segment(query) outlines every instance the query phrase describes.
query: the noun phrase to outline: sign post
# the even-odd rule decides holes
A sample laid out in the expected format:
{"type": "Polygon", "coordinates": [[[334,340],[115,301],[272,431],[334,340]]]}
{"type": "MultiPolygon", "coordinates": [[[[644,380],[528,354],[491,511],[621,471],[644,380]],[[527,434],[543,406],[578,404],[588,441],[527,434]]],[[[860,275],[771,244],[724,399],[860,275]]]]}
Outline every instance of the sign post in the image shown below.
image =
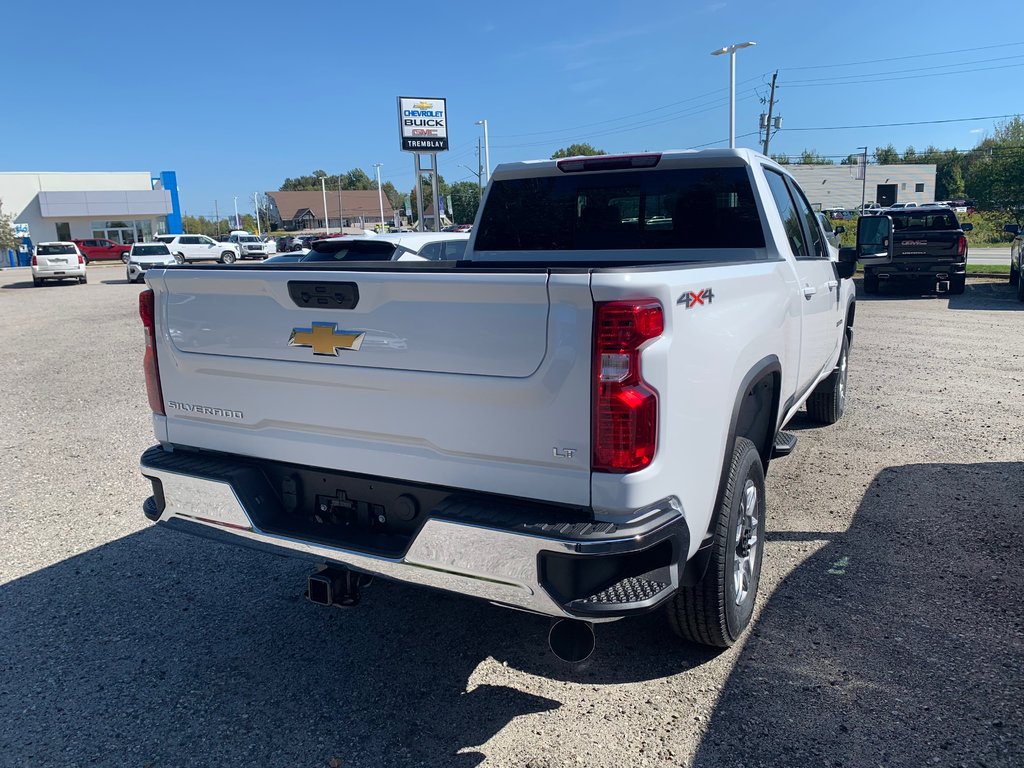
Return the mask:
{"type": "Polygon", "coordinates": [[[415,186],[417,199],[417,211],[419,226],[423,228],[424,217],[423,212],[422,173],[430,173],[434,208],[434,231],[440,231],[440,200],[437,167],[437,153],[449,150],[447,127],[446,99],[440,98],[398,97],[401,150],[414,153],[415,186]],[[430,155],[430,165],[425,167],[422,160],[425,155],[430,155]]]}

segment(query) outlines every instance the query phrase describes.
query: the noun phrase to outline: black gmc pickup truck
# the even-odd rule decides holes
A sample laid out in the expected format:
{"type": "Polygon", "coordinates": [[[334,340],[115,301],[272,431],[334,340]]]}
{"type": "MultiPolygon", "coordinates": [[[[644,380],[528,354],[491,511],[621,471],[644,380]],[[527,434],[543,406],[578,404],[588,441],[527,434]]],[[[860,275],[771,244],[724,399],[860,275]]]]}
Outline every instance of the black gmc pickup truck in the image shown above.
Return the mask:
{"type": "Polygon", "coordinates": [[[937,291],[958,294],[964,293],[968,247],[965,233],[973,227],[971,223],[960,224],[952,208],[935,205],[896,210],[883,210],[878,214],[890,217],[893,222],[893,255],[891,259],[861,259],[864,266],[864,292],[868,294],[878,293],[880,282],[899,278],[933,279],[937,291]]]}

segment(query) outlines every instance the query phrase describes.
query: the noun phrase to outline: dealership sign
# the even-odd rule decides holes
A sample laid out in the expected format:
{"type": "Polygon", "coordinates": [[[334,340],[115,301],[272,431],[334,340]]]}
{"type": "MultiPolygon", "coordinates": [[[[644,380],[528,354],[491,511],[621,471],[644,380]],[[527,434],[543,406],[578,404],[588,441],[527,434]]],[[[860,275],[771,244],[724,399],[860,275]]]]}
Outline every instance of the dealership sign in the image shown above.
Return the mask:
{"type": "Polygon", "coordinates": [[[405,151],[429,153],[447,151],[448,145],[446,99],[398,97],[401,144],[401,149],[405,151]]]}

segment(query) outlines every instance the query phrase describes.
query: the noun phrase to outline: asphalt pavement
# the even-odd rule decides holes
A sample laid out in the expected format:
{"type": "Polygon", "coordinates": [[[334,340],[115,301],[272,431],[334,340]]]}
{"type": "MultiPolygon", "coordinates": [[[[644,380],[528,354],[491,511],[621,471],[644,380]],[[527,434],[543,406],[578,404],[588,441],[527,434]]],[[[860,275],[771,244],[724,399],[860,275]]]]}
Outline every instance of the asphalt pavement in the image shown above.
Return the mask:
{"type": "Polygon", "coordinates": [[[660,613],[599,627],[596,653],[584,666],[562,665],[546,649],[547,620],[453,596],[377,581],[354,610],[322,609],[303,600],[307,565],[153,528],[139,509],[150,490],[137,471],[138,456],[153,442],[141,366],[143,337],[136,309],[140,287],[126,284],[121,266],[89,266],[89,283],[33,287],[26,269],[0,273],[0,766],[345,766],[518,766],[1019,766],[1024,764],[1024,373],[1024,309],[1004,282],[969,280],[966,295],[952,298],[914,289],[864,298],[858,303],[847,414],[834,428],[812,428],[800,417],[792,426],[800,441],[793,454],[770,467],[765,568],[753,626],[737,646],[721,653],[678,643],[660,613]]]}

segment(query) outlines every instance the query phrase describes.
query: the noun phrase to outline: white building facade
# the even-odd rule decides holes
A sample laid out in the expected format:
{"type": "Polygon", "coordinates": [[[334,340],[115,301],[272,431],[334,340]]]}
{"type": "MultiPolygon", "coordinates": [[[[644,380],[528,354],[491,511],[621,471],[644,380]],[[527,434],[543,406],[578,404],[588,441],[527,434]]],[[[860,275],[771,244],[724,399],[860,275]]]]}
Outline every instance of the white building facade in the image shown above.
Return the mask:
{"type": "Polygon", "coordinates": [[[155,176],[147,172],[0,172],[0,204],[4,213],[10,215],[20,234],[25,234],[34,242],[96,238],[105,238],[123,244],[151,240],[156,233],[180,232],[181,226],[175,172],[165,172],[155,176]]]}
{"type": "Polygon", "coordinates": [[[857,166],[845,165],[817,165],[791,164],[784,167],[792,174],[808,197],[810,204],[820,208],[853,208],[861,204],[863,186],[865,194],[864,202],[875,202],[885,206],[900,202],[926,203],[935,201],[936,164],[867,165],[866,184],[856,177],[857,166]]]}

